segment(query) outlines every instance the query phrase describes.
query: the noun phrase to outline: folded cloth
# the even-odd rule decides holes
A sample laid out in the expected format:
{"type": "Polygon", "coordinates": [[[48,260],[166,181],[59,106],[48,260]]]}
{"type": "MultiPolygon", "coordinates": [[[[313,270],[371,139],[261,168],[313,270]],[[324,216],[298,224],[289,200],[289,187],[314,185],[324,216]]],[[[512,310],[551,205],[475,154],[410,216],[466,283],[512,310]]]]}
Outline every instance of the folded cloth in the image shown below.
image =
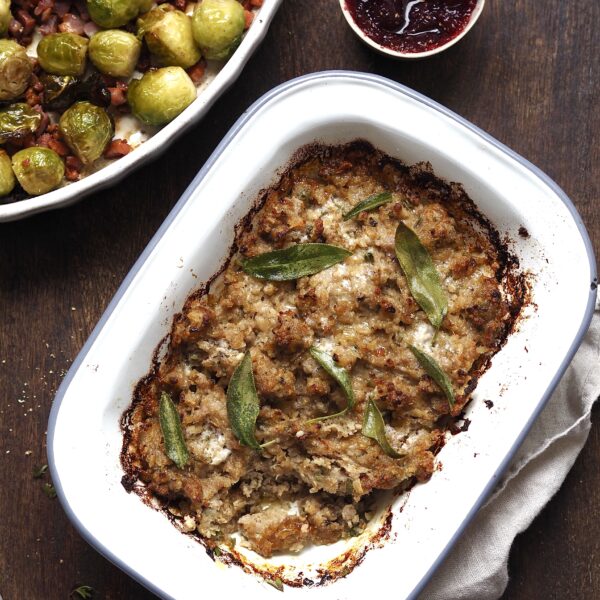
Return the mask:
{"type": "Polygon", "coordinates": [[[508,582],[507,558],[515,536],[527,529],[535,517],[558,490],[587,440],[591,425],[591,407],[600,394],[600,302],[597,301],[592,323],[580,347],[551,398],[535,423],[500,484],[475,517],[420,596],[418,600],[495,600],[503,594],[508,582]]]}

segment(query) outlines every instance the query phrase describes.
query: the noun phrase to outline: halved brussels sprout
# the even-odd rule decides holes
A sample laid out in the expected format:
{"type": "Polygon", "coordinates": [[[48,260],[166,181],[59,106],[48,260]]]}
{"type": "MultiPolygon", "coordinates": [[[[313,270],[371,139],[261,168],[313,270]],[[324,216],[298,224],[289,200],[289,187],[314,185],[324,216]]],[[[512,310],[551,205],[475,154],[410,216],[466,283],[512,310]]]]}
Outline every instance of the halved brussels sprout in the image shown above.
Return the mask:
{"type": "Polygon", "coordinates": [[[30,147],[17,152],[12,158],[12,167],[18,181],[22,188],[28,193],[32,195],[38,195],[43,194],[52,190],[59,186],[63,179],[64,171],[64,163],[58,154],[54,151],[48,148],[40,147],[30,147]]]}
{"type": "Polygon", "coordinates": [[[38,60],[41,66],[46,72],[57,75],[66,75],[79,76],[83,74],[86,66],[86,57],[88,42],[87,38],[73,33],[55,33],[43,37],[39,43],[37,49],[38,60]]]}
{"type": "Polygon", "coordinates": [[[7,34],[9,25],[12,18],[12,15],[10,10],[11,0],[0,0],[0,36],[4,36],[7,34]]]}
{"type": "Polygon", "coordinates": [[[100,157],[113,136],[114,132],[113,124],[109,116],[104,109],[88,102],[78,102],[64,112],[59,121],[59,129],[65,142],[78,158],[85,164],[90,164],[100,157]]]}
{"type": "Polygon", "coordinates": [[[91,18],[98,26],[105,28],[112,28],[119,27],[124,25],[137,16],[140,8],[140,0],[87,0],[87,8],[91,18]]]}
{"type": "Polygon", "coordinates": [[[240,43],[245,26],[245,13],[241,4],[236,0],[205,0],[197,4],[192,17],[192,27],[194,39],[199,46],[204,56],[209,59],[223,60],[228,58],[240,43]]]}
{"type": "Polygon", "coordinates": [[[29,84],[33,70],[33,65],[28,57],[24,48],[14,41],[1,39],[0,42],[0,101],[10,101],[16,99],[24,93],[29,84]]]}
{"type": "Polygon", "coordinates": [[[0,109],[0,143],[18,140],[35,132],[38,128],[42,119],[42,115],[25,103],[16,103],[0,109]]]}
{"type": "Polygon", "coordinates": [[[12,167],[11,159],[4,150],[0,150],[0,198],[7,195],[15,188],[16,180],[12,167]]]}
{"type": "Polygon", "coordinates": [[[96,71],[92,71],[82,78],[70,76],[64,76],[48,74],[44,74],[40,75],[40,80],[44,86],[43,106],[51,110],[57,110],[62,111],[69,107],[77,100],[89,100],[96,104],[104,106],[109,106],[111,97],[105,82],[100,74],[96,71]]]}
{"type": "Polygon", "coordinates": [[[133,73],[140,54],[142,44],[136,36],[125,31],[115,29],[98,32],[92,37],[89,44],[89,58],[100,72],[115,77],[129,78],[133,73]]]}
{"type": "Polygon", "coordinates": [[[181,67],[172,66],[159,69],[145,73],[141,79],[132,80],[129,85],[128,92],[128,101],[133,114],[146,124],[153,125],[162,125],[169,122],[182,112],[185,108],[196,99],[196,89],[191,79],[181,67]]]}
{"type": "Polygon", "coordinates": [[[73,103],[72,91],[79,79],[73,76],[65,75],[67,76],[47,74],[45,73],[40,75],[40,82],[44,85],[43,100],[42,105],[53,110],[63,110],[73,103]]]}
{"type": "Polygon", "coordinates": [[[150,52],[161,66],[179,66],[183,68],[188,68],[200,60],[201,54],[193,38],[191,18],[179,10],[169,10],[170,5],[164,5],[153,9],[138,20],[139,33],[142,34],[150,52]]]}

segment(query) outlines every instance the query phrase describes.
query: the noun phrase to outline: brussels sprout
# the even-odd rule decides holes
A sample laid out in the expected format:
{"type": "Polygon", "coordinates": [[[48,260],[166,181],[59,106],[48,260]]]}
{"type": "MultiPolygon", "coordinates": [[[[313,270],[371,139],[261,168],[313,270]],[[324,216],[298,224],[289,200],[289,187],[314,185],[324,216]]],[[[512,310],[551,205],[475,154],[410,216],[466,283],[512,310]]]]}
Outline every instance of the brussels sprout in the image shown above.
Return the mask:
{"type": "Polygon", "coordinates": [[[0,42],[0,101],[10,101],[17,98],[23,94],[27,88],[33,71],[33,67],[32,63],[28,57],[24,48],[14,41],[1,39],[0,42]]]}
{"type": "Polygon", "coordinates": [[[42,115],[25,103],[16,103],[0,109],[0,143],[17,140],[33,133],[38,129],[42,119],[42,115]]]}
{"type": "Polygon", "coordinates": [[[11,0],[0,0],[0,36],[4,36],[7,34],[9,25],[12,18],[12,15],[10,10],[11,0]]]}
{"type": "Polygon", "coordinates": [[[200,60],[201,54],[193,39],[191,18],[181,11],[175,10],[165,10],[161,7],[156,7],[138,20],[139,33],[143,35],[150,52],[156,58],[158,63],[164,66],[179,66],[183,68],[188,68],[200,60]]]}
{"type": "Polygon", "coordinates": [[[105,28],[113,28],[123,26],[138,15],[140,4],[140,0],[87,0],[87,8],[91,18],[98,26],[105,28]]]}
{"type": "Polygon", "coordinates": [[[39,79],[44,86],[43,99],[42,105],[53,110],[63,110],[73,103],[72,97],[72,90],[79,80],[78,78],[71,76],[54,75],[45,73],[40,75],[39,79]]]}
{"type": "Polygon", "coordinates": [[[42,74],[39,79],[44,86],[43,106],[48,109],[62,111],[69,107],[77,100],[89,100],[98,105],[109,106],[111,98],[105,82],[100,74],[95,71],[92,71],[82,78],[70,76],[64,76],[48,74],[42,74]]]}
{"type": "Polygon", "coordinates": [[[12,158],[12,167],[18,181],[23,189],[28,193],[32,195],[39,195],[48,192],[57,187],[62,181],[64,173],[64,165],[59,155],[54,151],[48,148],[40,147],[30,147],[17,152],[12,158]]]}
{"type": "Polygon", "coordinates": [[[138,38],[132,34],[121,30],[115,29],[97,32],[91,39],[89,45],[89,58],[100,72],[110,76],[127,78],[132,75],[139,58],[142,44],[138,38]]]}
{"type": "Polygon", "coordinates": [[[8,195],[13,189],[16,183],[15,176],[12,167],[11,159],[4,150],[0,150],[0,197],[8,195]]]}
{"type": "Polygon", "coordinates": [[[197,4],[193,14],[192,21],[193,35],[204,56],[209,59],[223,60],[228,58],[239,44],[245,27],[245,14],[242,5],[236,0],[205,0],[197,4]]]}
{"type": "Polygon", "coordinates": [[[145,13],[149,11],[150,11],[154,4],[154,0],[139,0],[138,4],[139,6],[139,12],[141,13],[145,13]]]}
{"type": "Polygon", "coordinates": [[[133,114],[146,124],[153,125],[162,125],[172,120],[196,99],[196,89],[191,79],[181,67],[166,67],[145,73],[141,79],[132,80],[129,85],[128,94],[128,101],[133,114]]]}
{"type": "Polygon", "coordinates": [[[113,136],[114,130],[112,121],[104,109],[88,102],[78,102],[64,112],[59,121],[59,129],[65,142],[78,158],[85,164],[89,164],[100,157],[113,136]]]}
{"type": "Polygon", "coordinates": [[[71,75],[73,76],[82,75],[85,69],[88,41],[85,37],[71,33],[55,33],[43,37],[39,43],[37,48],[38,60],[42,68],[49,73],[57,75],[71,75]]]}

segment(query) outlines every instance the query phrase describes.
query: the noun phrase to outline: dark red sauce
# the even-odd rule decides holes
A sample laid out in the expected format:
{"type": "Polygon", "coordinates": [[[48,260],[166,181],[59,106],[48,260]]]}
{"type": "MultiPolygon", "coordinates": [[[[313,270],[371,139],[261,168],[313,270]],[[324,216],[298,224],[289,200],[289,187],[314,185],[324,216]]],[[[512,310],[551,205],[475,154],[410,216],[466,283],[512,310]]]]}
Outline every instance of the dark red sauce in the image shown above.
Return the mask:
{"type": "Polygon", "coordinates": [[[408,53],[422,52],[434,49],[445,44],[459,35],[469,22],[478,0],[346,0],[346,6],[358,27],[370,38],[379,44],[396,51],[408,53]]]}

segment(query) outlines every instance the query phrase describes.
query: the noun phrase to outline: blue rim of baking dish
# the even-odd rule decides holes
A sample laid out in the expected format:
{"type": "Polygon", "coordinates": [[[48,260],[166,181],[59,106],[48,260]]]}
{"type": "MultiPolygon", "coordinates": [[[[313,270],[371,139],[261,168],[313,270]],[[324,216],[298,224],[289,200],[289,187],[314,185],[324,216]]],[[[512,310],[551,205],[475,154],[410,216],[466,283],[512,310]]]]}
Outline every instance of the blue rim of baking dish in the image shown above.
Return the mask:
{"type": "Polygon", "coordinates": [[[265,94],[251,105],[235,123],[197,174],[157,231],[125,278],[66,375],[58,390],[50,412],[47,438],[48,460],[51,476],[59,499],[67,516],[81,536],[103,556],[159,597],[169,600],[175,600],[124,562],[87,530],[70,506],[64,494],[54,459],[54,437],[57,418],[63,398],[71,382],[96,339],[131,283],[153,250],[194,191],[226,148],[255,113],[274,98],[293,88],[312,81],[344,78],[365,81],[386,87],[420,102],[457,122],[509,156],[526,168],[546,184],[564,203],[574,219],[586,249],[591,276],[589,297],[584,316],[574,341],[534,411],[499,467],[492,475],[488,483],[450,540],[406,600],[415,600],[447,556],[452,548],[493,490],[519,448],[565,372],[589,327],[595,308],[597,273],[594,252],[588,233],[578,212],[573,203],[563,190],[544,172],[490,135],[452,111],[427,97],[401,84],[375,74],[339,70],[319,72],[302,76],[281,84],[265,94]]]}

